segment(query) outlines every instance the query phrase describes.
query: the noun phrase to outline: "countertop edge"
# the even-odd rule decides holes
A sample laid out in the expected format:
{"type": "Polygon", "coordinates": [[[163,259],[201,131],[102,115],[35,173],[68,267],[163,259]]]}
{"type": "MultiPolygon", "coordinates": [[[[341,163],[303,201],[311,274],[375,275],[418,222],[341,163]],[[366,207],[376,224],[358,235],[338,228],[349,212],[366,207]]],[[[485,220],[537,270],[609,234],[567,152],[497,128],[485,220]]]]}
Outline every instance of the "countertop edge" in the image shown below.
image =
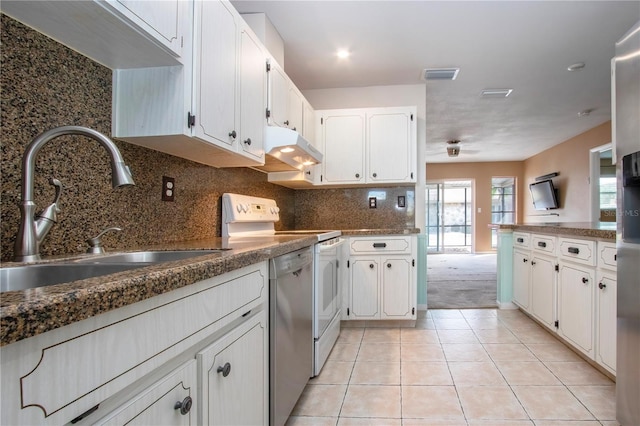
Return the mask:
{"type": "Polygon", "coordinates": [[[494,229],[533,232],[562,236],[583,237],[616,241],[616,230],[600,228],[598,224],[582,223],[577,224],[567,223],[565,224],[561,223],[547,224],[541,223],[539,224],[490,224],[489,227],[494,229]]]}

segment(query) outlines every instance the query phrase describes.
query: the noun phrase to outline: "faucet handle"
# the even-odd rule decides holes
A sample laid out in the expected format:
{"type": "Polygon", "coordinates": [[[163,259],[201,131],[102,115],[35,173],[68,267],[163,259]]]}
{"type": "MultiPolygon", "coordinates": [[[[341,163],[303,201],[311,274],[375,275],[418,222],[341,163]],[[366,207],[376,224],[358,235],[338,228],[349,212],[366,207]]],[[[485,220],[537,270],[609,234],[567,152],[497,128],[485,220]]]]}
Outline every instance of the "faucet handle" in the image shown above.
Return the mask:
{"type": "Polygon", "coordinates": [[[59,201],[62,189],[62,184],[59,180],[55,178],[51,178],[49,181],[50,184],[55,187],[55,197],[53,202],[56,206],[56,208],[59,201]]]}
{"type": "Polygon", "coordinates": [[[107,231],[122,231],[122,229],[118,227],[109,227],[100,232],[97,236],[86,240],[89,245],[89,247],[86,253],[99,254],[106,252],[102,246],[101,238],[107,231]]]}
{"type": "Polygon", "coordinates": [[[59,180],[55,178],[51,178],[49,182],[53,186],[55,187],[55,195],[53,203],[48,206],[41,212],[36,216],[40,219],[45,219],[54,223],[57,222],[57,214],[61,211],[58,205],[61,194],[62,188],[62,184],[59,180]]]}

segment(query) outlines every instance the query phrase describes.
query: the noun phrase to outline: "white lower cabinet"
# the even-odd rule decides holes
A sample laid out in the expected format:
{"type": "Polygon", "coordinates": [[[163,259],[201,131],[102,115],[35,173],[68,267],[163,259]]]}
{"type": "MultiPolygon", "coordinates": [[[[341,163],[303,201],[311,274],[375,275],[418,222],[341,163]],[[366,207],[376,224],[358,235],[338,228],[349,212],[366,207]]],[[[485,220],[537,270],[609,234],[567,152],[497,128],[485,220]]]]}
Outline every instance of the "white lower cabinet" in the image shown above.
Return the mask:
{"type": "Polygon", "coordinates": [[[594,317],[595,309],[594,298],[595,272],[593,268],[561,261],[558,280],[558,303],[559,321],[558,330],[559,334],[588,356],[593,357],[594,353],[594,317]]]}
{"type": "Polygon", "coordinates": [[[617,288],[616,281],[616,246],[614,242],[597,241],[514,232],[513,269],[513,302],[576,349],[610,372],[615,375],[616,355],[617,288]]]}
{"type": "Polygon", "coordinates": [[[416,302],[417,294],[415,261],[416,245],[416,238],[412,236],[385,236],[380,238],[362,237],[353,237],[349,239],[350,257],[347,263],[349,270],[349,287],[346,310],[347,318],[352,320],[395,319],[416,319],[416,302]]]}
{"type": "Polygon", "coordinates": [[[268,298],[268,262],[264,261],[217,276],[23,340],[1,347],[2,371],[0,376],[2,395],[0,402],[0,425],[58,425],[82,418],[83,423],[164,425],[183,424],[264,424],[268,417],[268,379],[267,375],[268,349],[268,332],[266,310],[268,298]],[[230,375],[217,374],[217,368],[227,363],[231,365],[230,375]],[[203,422],[199,415],[207,415],[203,422]]]}
{"type": "Polygon", "coordinates": [[[200,424],[211,425],[259,425],[268,424],[268,394],[264,391],[268,384],[268,343],[267,314],[263,311],[250,319],[202,351],[197,354],[200,383],[199,396],[200,424]]]}
{"type": "Polygon", "coordinates": [[[107,416],[93,424],[100,425],[138,425],[142,426],[149,425],[176,425],[185,426],[198,424],[195,406],[196,402],[197,375],[196,360],[191,360],[183,365],[124,405],[107,416]]]}

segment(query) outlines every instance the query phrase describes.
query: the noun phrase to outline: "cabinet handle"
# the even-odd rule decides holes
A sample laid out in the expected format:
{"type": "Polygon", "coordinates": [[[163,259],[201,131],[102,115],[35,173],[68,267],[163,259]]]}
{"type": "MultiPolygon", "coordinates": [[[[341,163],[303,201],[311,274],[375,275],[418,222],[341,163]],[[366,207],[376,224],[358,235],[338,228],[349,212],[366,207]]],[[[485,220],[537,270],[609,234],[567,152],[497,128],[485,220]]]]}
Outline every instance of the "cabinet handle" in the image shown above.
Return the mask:
{"type": "Polygon", "coordinates": [[[569,247],[568,250],[569,253],[575,254],[579,254],[579,248],[575,247],[569,247]]]}
{"type": "Polygon", "coordinates": [[[601,290],[607,287],[606,286],[604,283],[600,282],[598,285],[599,289],[601,289],[601,290]]]}
{"type": "Polygon", "coordinates": [[[372,270],[374,268],[374,264],[370,264],[369,266],[372,270]]]}
{"type": "Polygon", "coordinates": [[[287,120],[282,123],[285,124],[287,127],[289,124],[289,120],[287,120]]]}
{"type": "Polygon", "coordinates": [[[517,238],[517,242],[519,243],[523,243],[524,242],[524,238],[517,238]]]}
{"type": "Polygon", "coordinates": [[[250,138],[249,138],[243,142],[247,145],[251,145],[252,142],[250,138]]]}
{"type": "Polygon", "coordinates": [[[373,247],[376,248],[385,248],[387,244],[385,243],[373,243],[373,247]]]}
{"type": "Polygon", "coordinates": [[[390,264],[389,262],[387,265],[387,268],[391,268],[392,266],[391,262],[390,264]]]}
{"type": "Polygon", "coordinates": [[[189,395],[182,401],[177,401],[174,406],[174,409],[177,410],[179,409],[181,415],[185,415],[188,414],[192,406],[192,399],[189,395]]]}
{"type": "Polygon", "coordinates": [[[223,365],[225,366],[218,366],[217,371],[217,373],[222,373],[223,377],[227,377],[230,374],[231,368],[230,362],[229,364],[228,362],[223,365]]]}
{"type": "Polygon", "coordinates": [[[358,173],[356,173],[355,176],[356,178],[360,178],[360,174],[358,173]]]}
{"type": "Polygon", "coordinates": [[[588,279],[584,277],[582,279],[582,283],[586,284],[588,283],[588,279]]]}
{"type": "Polygon", "coordinates": [[[544,248],[547,246],[546,242],[540,242],[542,241],[538,242],[538,246],[544,248]]]}
{"type": "Polygon", "coordinates": [[[235,139],[237,136],[237,134],[235,130],[231,131],[228,135],[233,139],[235,139]]]}
{"type": "Polygon", "coordinates": [[[373,176],[375,179],[377,177],[377,173],[373,173],[372,177],[373,176]]]}

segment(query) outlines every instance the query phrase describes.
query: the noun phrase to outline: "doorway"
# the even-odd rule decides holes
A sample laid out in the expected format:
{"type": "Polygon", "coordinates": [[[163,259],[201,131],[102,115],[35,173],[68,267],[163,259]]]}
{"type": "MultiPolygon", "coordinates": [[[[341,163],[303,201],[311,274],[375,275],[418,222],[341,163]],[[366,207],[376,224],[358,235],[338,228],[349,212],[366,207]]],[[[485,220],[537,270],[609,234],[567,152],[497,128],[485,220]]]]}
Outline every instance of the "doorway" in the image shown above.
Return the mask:
{"type": "Polygon", "coordinates": [[[473,237],[473,197],[471,180],[449,180],[441,182],[426,183],[426,215],[427,253],[471,253],[473,237]]]}

